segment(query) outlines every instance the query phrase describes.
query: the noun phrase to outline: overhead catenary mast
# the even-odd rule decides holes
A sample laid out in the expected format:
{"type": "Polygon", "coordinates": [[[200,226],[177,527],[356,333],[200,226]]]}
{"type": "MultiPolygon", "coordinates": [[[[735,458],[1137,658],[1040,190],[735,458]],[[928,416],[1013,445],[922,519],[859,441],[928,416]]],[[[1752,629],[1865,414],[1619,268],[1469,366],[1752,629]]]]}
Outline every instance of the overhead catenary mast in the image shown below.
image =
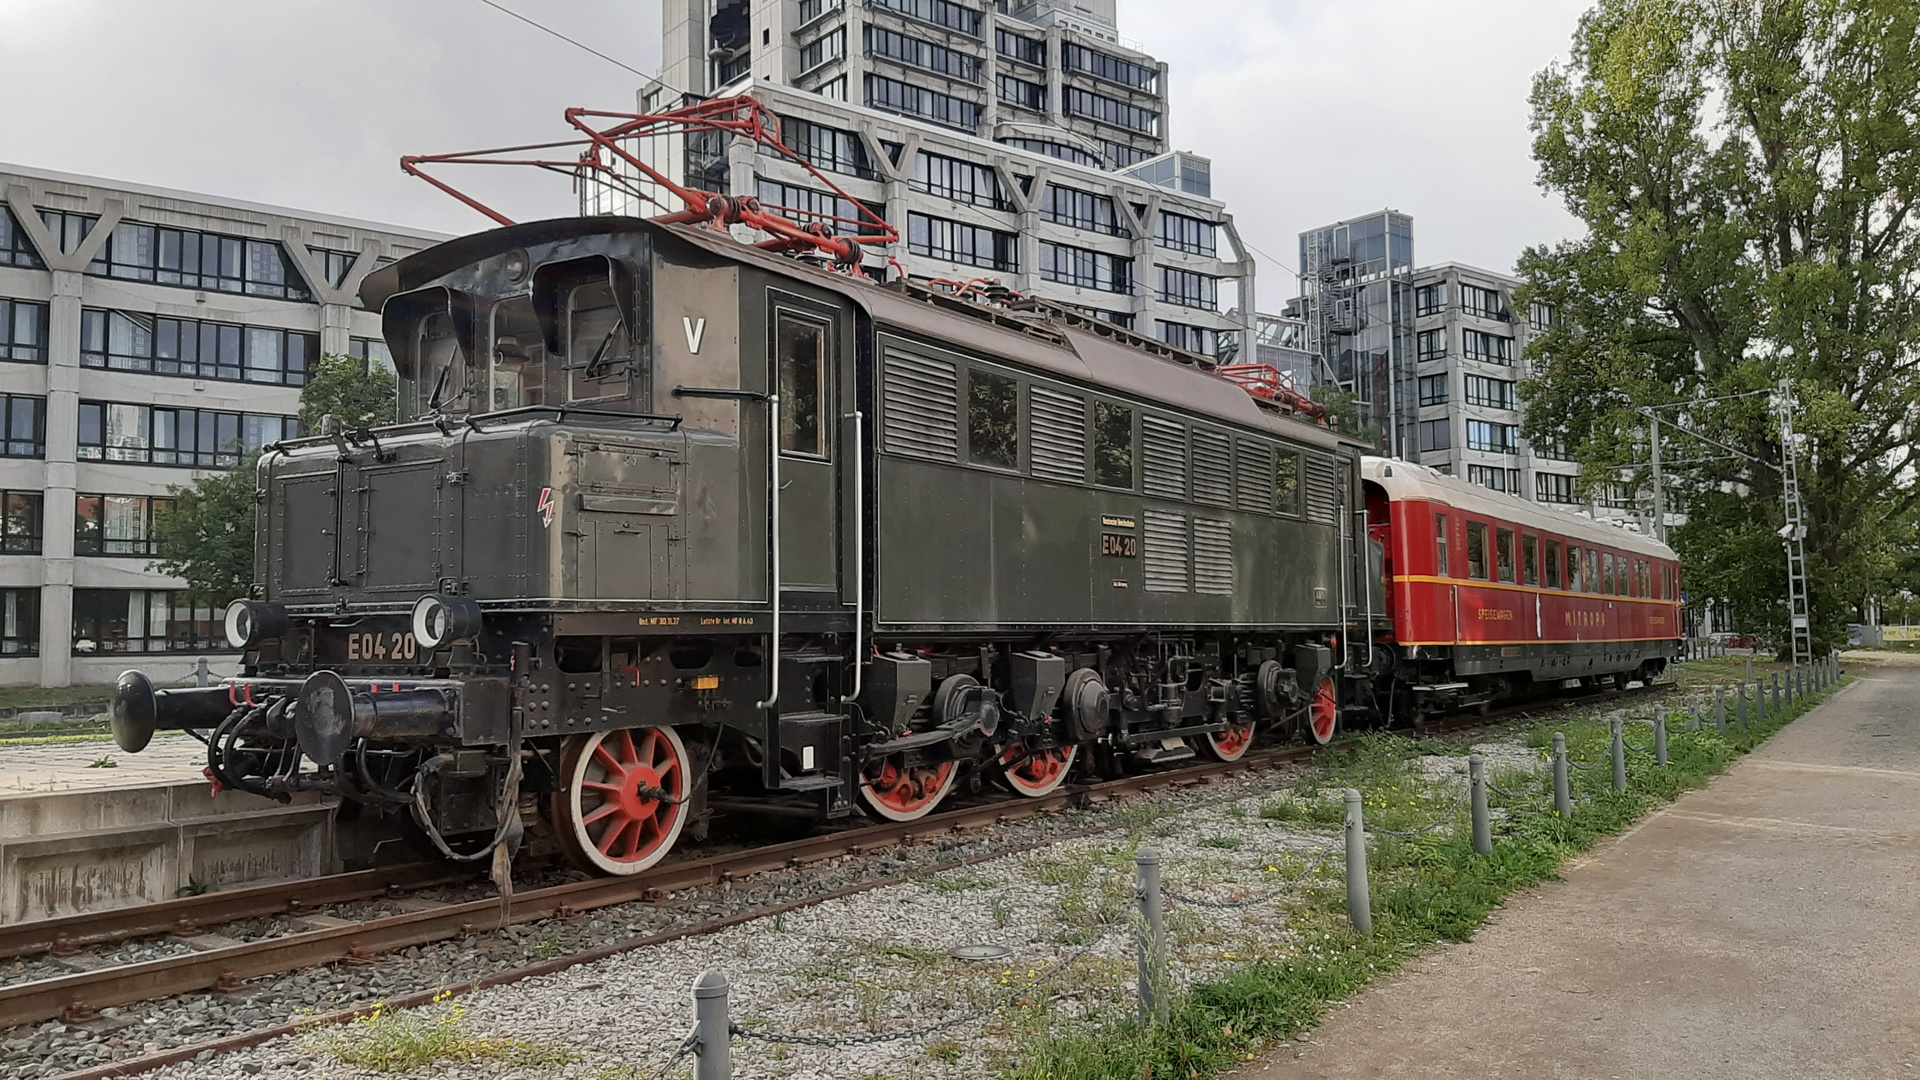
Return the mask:
{"type": "Polygon", "coordinates": [[[1788,569],[1789,618],[1793,665],[1797,668],[1804,662],[1811,663],[1813,652],[1804,542],[1807,530],[1799,491],[1796,446],[1792,417],[1795,402],[1790,381],[1783,378],[1773,403],[1779,418],[1782,455],[1781,475],[1785,525],[1780,531],[1786,553],[1788,569]]]}

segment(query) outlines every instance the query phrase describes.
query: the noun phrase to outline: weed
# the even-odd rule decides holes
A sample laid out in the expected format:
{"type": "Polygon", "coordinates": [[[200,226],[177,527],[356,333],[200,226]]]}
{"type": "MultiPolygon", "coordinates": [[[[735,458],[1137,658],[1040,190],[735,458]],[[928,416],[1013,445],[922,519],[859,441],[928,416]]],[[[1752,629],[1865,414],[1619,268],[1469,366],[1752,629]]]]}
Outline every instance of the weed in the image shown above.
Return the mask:
{"type": "Polygon", "coordinates": [[[383,1003],[345,1025],[309,1031],[305,1037],[310,1045],[345,1064],[386,1072],[412,1071],[435,1063],[491,1061],[522,1067],[554,1066],[573,1061],[573,1056],[563,1051],[520,1040],[471,1035],[462,1029],[467,1007],[459,1002],[448,1003],[449,993],[442,992],[428,1007],[389,1011],[383,1003]]]}
{"type": "Polygon", "coordinates": [[[950,1063],[957,1062],[964,1052],[958,1043],[945,1039],[939,1039],[929,1044],[925,1051],[927,1058],[933,1061],[943,1063],[950,1063]]]}
{"type": "Polygon", "coordinates": [[[190,877],[188,882],[176,890],[176,896],[196,896],[204,894],[209,891],[210,886],[206,883],[190,877]]]}
{"type": "Polygon", "coordinates": [[[538,934],[525,945],[527,953],[539,960],[548,960],[556,958],[565,952],[565,946],[559,934],[552,932],[538,934]]]}
{"type": "Polygon", "coordinates": [[[1200,846],[1218,849],[1232,850],[1240,848],[1244,842],[1240,837],[1203,837],[1198,842],[1200,846]]]}
{"type": "Polygon", "coordinates": [[[996,928],[1005,928],[1011,924],[1013,915],[1012,908],[1009,902],[998,896],[989,899],[989,911],[996,928]]]}
{"type": "Polygon", "coordinates": [[[112,756],[103,756],[96,759],[85,767],[96,769],[108,769],[117,768],[117,762],[112,756]]]}

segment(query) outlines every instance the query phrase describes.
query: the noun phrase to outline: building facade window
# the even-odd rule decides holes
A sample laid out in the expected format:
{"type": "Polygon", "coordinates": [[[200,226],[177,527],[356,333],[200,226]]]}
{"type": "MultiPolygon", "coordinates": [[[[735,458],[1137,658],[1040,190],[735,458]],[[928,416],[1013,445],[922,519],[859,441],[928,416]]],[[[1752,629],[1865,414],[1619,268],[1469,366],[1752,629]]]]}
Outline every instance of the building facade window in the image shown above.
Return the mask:
{"type": "Polygon", "coordinates": [[[1139,163],[1155,155],[1152,151],[1135,147],[1129,144],[1102,139],[1101,143],[1103,156],[1117,169],[1123,169],[1139,163]]]}
{"type": "MultiPolygon", "coordinates": [[[[799,7],[799,18],[801,26],[811,22],[826,13],[839,10],[844,6],[844,0],[800,0],[799,7]]],[[[658,111],[650,106],[649,111],[658,111]]]]}
{"type": "Polygon", "coordinates": [[[0,588],[0,656],[32,657],[39,655],[39,590],[35,588],[0,588]]]}
{"type": "Polygon", "coordinates": [[[977,127],[979,119],[979,105],[971,101],[879,75],[867,74],[865,82],[867,107],[921,118],[934,123],[969,131],[977,127]]]}
{"type": "Polygon", "coordinates": [[[1447,287],[1445,282],[1419,286],[1415,290],[1415,302],[1416,316],[1426,316],[1438,314],[1445,310],[1447,303],[1447,287]]]}
{"type": "Polygon", "coordinates": [[[1545,332],[1558,327],[1558,312],[1551,304],[1536,300],[1529,303],[1529,329],[1535,332],[1545,332]]]}
{"type": "Polygon", "coordinates": [[[908,240],[910,253],[957,263],[1013,272],[1017,269],[1016,237],[1010,233],[910,212],[908,219],[908,240]]]}
{"type": "Polygon", "coordinates": [[[1463,354],[1467,359],[1510,366],[1513,362],[1513,339],[1477,330],[1463,329],[1462,334],[1463,354]]]}
{"type": "Polygon", "coordinates": [[[950,200],[1000,210],[1011,209],[993,167],[926,151],[917,153],[909,186],[915,190],[950,200]]]}
{"type": "Polygon", "coordinates": [[[1047,46],[1045,40],[1026,37],[1003,28],[996,28],[996,51],[1002,56],[1040,67],[1045,67],[1047,62],[1047,46]]]}
{"type": "Polygon", "coordinates": [[[844,74],[815,86],[814,92],[826,99],[838,101],[847,101],[847,78],[844,74]]]}
{"type": "Polygon", "coordinates": [[[889,9],[919,20],[976,37],[980,36],[981,12],[948,0],[870,0],[873,6],[889,9]]]}
{"type": "Polygon", "coordinates": [[[73,594],[72,644],[75,655],[175,652],[210,650],[227,651],[216,608],[192,605],[184,591],[160,590],[76,589],[73,594]]]}
{"type": "MultiPolygon", "coordinates": [[[[55,245],[61,253],[71,254],[77,251],[97,220],[97,216],[61,211],[40,210],[39,213],[43,223],[51,235],[55,245]]],[[[91,272],[95,269],[91,266],[87,269],[91,272]]]]}
{"type": "Polygon", "coordinates": [[[312,299],[308,287],[278,242],[240,238],[122,221],[115,228],[86,271],[90,274],[198,289],[301,301],[312,299]]]}
{"type": "Polygon", "coordinates": [[[1422,407],[1444,405],[1449,401],[1449,376],[1444,373],[1419,377],[1418,382],[1419,402],[1422,407]]]}
{"type": "Polygon", "coordinates": [[[1111,292],[1129,293],[1132,286],[1132,259],[1071,246],[1042,241],[1039,245],[1040,276],[1048,281],[1111,292]]]}
{"type": "MultiPolygon", "coordinates": [[[[977,81],[977,62],[973,56],[875,25],[867,25],[866,30],[866,50],[868,56],[884,58],[951,78],[972,82],[977,81]]],[[[802,68],[808,66],[803,57],[802,68]]]]}
{"type": "Polygon", "coordinates": [[[128,495],[81,494],[75,499],[75,554],[80,555],[150,557],[157,554],[155,536],[158,519],[173,510],[174,502],[172,498],[128,495]]]}
{"type": "Polygon", "coordinates": [[[391,372],[396,369],[389,348],[383,339],[351,338],[348,345],[347,355],[356,359],[367,360],[382,367],[391,372]]]}
{"type": "Polygon", "coordinates": [[[1443,359],[1448,355],[1448,337],[1446,328],[1438,328],[1433,330],[1421,331],[1416,335],[1416,343],[1417,361],[1422,362],[1443,359]]]}
{"type": "Polygon", "coordinates": [[[1462,283],[1460,287],[1461,305],[1463,312],[1476,317],[1494,320],[1504,320],[1508,318],[1507,309],[1502,296],[1498,290],[1462,283]]]}
{"type": "Polygon", "coordinates": [[[1535,472],[1536,500],[1540,502],[1570,504],[1576,502],[1575,486],[1577,478],[1571,475],[1541,472],[1535,472]]]}
{"type": "Polygon", "coordinates": [[[1450,438],[1450,422],[1445,418],[1419,422],[1418,428],[1418,444],[1421,451],[1435,451],[1449,449],[1451,445],[1450,438]]]}
{"type": "Polygon", "coordinates": [[[1066,113],[1149,135],[1157,135],[1159,131],[1159,115],[1156,111],[1129,104],[1114,98],[1075,87],[1065,87],[1064,92],[1066,113]]]}
{"type": "Polygon", "coordinates": [[[805,73],[828,62],[844,58],[846,51],[845,47],[846,35],[845,27],[840,27],[802,46],[799,53],[800,70],[805,73]]]}
{"type": "Polygon", "coordinates": [[[1157,266],[1156,294],[1162,302],[1207,310],[1218,310],[1218,279],[1194,272],[1166,266],[1157,266]]]}
{"type": "Polygon", "coordinates": [[[1158,215],[1155,228],[1156,243],[1161,247],[1211,257],[1217,254],[1217,226],[1213,223],[1187,216],[1163,211],[1158,215]]]}
{"type": "Polygon", "coordinates": [[[356,253],[336,251],[325,249],[308,247],[309,253],[327,286],[338,289],[344,285],[359,257],[356,253]]]}
{"type": "Polygon", "coordinates": [[[1519,470],[1469,464],[1467,468],[1467,478],[1469,482],[1497,491],[1519,494],[1519,470]]]}
{"type": "Polygon", "coordinates": [[[837,233],[879,234],[882,227],[873,223],[875,219],[884,220],[882,209],[871,204],[857,203],[830,193],[761,178],[757,182],[757,196],[766,208],[803,219],[802,224],[814,221],[828,221],[837,233]]]}
{"type": "Polygon", "coordinates": [[[1155,320],[1155,335],[1157,339],[1169,345],[1206,356],[1213,356],[1218,354],[1218,330],[1163,320],[1155,320]]]}
{"type": "Polygon", "coordinates": [[[1151,93],[1156,91],[1159,73],[1157,66],[1150,66],[1118,57],[1068,41],[1064,46],[1062,52],[1064,66],[1069,70],[1082,72],[1104,80],[1151,93]]]}
{"type": "Polygon", "coordinates": [[[47,305],[25,301],[0,299],[0,359],[36,363],[46,363],[48,312],[47,305]]]}
{"type": "Polygon", "coordinates": [[[1475,420],[1467,420],[1467,440],[1469,450],[1498,453],[1515,453],[1518,448],[1518,426],[1475,420]]]}
{"type": "Polygon", "coordinates": [[[1042,154],[1056,159],[1094,168],[1103,167],[1103,163],[1097,155],[1077,147],[1048,140],[1013,137],[998,140],[1001,144],[1042,154]]]}
{"type": "Polygon", "coordinates": [[[0,552],[7,554],[25,554],[36,555],[42,553],[43,509],[43,493],[36,491],[0,491],[0,552]]]}
{"type": "Polygon", "coordinates": [[[1465,378],[1465,394],[1467,402],[1471,404],[1509,410],[1516,409],[1515,382],[1468,374],[1465,378]]]}
{"type": "Polygon", "coordinates": [[[45,456],[45,420],[46,398],[8,394],[0,396],[0,408],[4,408],[4,413],[0,415],[0,456],[32,458],[40,458],[45,456]]]}
{"type": "Polygon", "coordinates": [[[42,269],[44,265],[29,238],[10,208],[0,205],[0,265],[42,269]]]}
{"type": "Polygon", "coordinates": [[[233,468],[244,454],[298,434],[298,418],[116,403],[82,401],[79,405],[78,459],[206,468],[233,468]]]}
{"type": "Polygon", "coordinates": [[[998,75],[996,80],[998,100],[1043,114],[1047,109],[1047,90],[1044,84],[1003,73],[998,75]]]}
{"type": "MultiPolygon", "coordinates": [[[[873,180],[878,175],[868,155],[864,144],[856,134],[799,118],[780,117],[781,134],[787,147],[798,157],[820,170],[847,174],[873,180]]],[[[763,148],[762,153],[775,154],[773,150],[763,148]]]]}
{"type": "Polygon", "coordinates": [[[82,366],[197,378],[270,383],[303,386],[319,354],[319,336],[300,332],[167,318],[137,313],[88,309],[82,311],[81,358],[82,366]]]}
{"type": "Polygon", "coordinates": [[[1073,188],[1049,184],[1041,200],[1040,215],[1044,220],[1078,229],[1124,237],[1131,235],[1118,213],[1114,201],[1109,197],[1073,188]]]}

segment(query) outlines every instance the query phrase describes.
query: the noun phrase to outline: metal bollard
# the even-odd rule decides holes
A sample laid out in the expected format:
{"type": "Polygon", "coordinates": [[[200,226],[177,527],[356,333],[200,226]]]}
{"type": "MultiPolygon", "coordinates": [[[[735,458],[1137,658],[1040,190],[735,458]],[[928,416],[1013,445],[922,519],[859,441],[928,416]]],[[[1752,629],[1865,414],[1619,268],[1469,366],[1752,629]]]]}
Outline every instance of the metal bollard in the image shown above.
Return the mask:
{"type": "Polygon", "coordinates": [[[723,973],[709,969],[696,977],[692,985],[695,1034],[695,1080],[731,1080],[730,1044],[731,1028],[728,1004],[729,982],[723,973]]]}
{"type": "Polygon", "coordinates": [[[1367,855],[1362,796],[1357,790],[1349,789],[1345,792],[1346,820],[1346,872],[1349,918],[1355,932],[1364,936],[1371,933],[1371,911],[1367,869],[1367,855]]]}
{"type": "Polygon", "coordinates": [[[1468,757],[1469,773],[1472,838],[1473,848],[1477,854],[1486,855],[1491,853],[1492,847],[1484,758],[1478,755],[1472,755],[1468,757]]]}
{"type": "Polygon", "coordinates": [[[1723,735],[1727,732],[1727,712],[1723,686],[1715,686],[1715,718],[1716,728],[1719,733],[1723,735]]]}
{"type": "Polygon", "coordinates": [[[1615,792],[1625,792],[1628,786],[1625,756],[1624,721],[1617,717],[1612,722],[1612,762],[1613,768],[1612,785],[1615,792]]]}
{"type": "Polygon", "coordinates": [[[1658,713],[1654,719],[1655,751],[1656,764],[1660,767],[1667,767],[1669,763],[1667,720],[1665,713],[1658,713]]]}
{"type": "Polygon", "coordinates": [[[1142,914],[1147,927],[1147,938],[1139,943],[1139,977],[1140,1017],[1143,1022],[1159,1023],[1168,1020],[1170,1004],[1164,991],[1166,962],[1164,900],[1161,884],[1160,854],[1156,848],[1141,848],[1136,856],[1138,894],[1142,914]]]}
{"type": "Polygon", "coordinates": [[[1771,683],[1772,691],[1771,713],[1778,720],[1782,702],[1780,673],[1776,671],[1772,675],[1771,683]]]}
{"type": "Polygon", "coordinates": [[[211,683],[208,658],[202,656],[197,659],[196,668],[196,685],[201,688],[208,687],[211,683]]]}
{"type": "Polygon", "coordinates": [[[1744,682],[1753,682],[1753,659],[1751,655],[1745,658],[1745,673],[1744,682]]]}
{"type": "Polygon", "coordinates": [[[1556,731],[1553,736],[1553,780],[1556,811],[1564,818],[1570,818],[1572,814],[1566,735],[1556,731]]]}

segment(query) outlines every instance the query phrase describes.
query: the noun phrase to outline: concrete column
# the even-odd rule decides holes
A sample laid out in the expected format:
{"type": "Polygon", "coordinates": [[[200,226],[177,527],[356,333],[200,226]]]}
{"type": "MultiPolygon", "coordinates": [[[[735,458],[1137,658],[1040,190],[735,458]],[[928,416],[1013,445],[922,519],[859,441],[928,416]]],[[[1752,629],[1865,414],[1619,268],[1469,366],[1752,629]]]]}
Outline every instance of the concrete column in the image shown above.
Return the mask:
{"type": "Polygon", "coordinates": [[[319,326],[321,355],[343,355],[348,353],[352,326],[352,307],[342,304],[325,304],[320,307],[319,326]]]}
{"type": "Polygon", "coordinates": [[[71,685],[71,660],[74,560],[74,505],[77,482],[77,427],[79,394],[82,273],[72,270],[56,270],[51,273],[52,284],[48,331],[46,475],[43,503],[43,584],[41,591],[40,684],[49,688],[71,685]]]}

